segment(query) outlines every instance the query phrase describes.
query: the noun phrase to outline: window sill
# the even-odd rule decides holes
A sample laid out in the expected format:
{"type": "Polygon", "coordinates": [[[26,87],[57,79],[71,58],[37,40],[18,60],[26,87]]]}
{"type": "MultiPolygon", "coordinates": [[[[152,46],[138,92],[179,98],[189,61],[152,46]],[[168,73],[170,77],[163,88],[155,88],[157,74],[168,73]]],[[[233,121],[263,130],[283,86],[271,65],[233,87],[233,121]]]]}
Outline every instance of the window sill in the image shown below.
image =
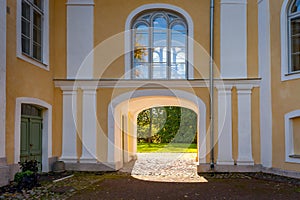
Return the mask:
{"type": "Polygon", "coordinates": [[[300,155],[289,155],[290,158],[299,159],[300,159],[300,155]]]}
{"type": "Polygon", "coordinates": [[[18,53],[17,57],[20,59],[32,64],[44,70],[49,71],[49,65],[46,63],[41,62],[34,59],[30,57],[25,54],[21,53],[18,53]]]}
{"type": "Polygon", "coordinates": [[[282,81],[294,80],[295,79],[300,79],[300,71],[296,71],[298,72],[287,73],[282,76],[282,81]]]}

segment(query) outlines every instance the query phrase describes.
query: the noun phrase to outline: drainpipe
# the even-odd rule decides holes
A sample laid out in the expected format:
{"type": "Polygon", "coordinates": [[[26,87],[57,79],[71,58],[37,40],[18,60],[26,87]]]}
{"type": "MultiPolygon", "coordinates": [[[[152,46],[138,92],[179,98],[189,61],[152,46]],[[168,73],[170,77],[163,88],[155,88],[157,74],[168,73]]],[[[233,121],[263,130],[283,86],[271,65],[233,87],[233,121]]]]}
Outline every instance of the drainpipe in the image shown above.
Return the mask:
{"type": "Polygon", "coordinates": [[[214,0],[210,0],[210,71],[209,75],[210,95],[210,138],[211,136],[210,145],[211,149],[210,156],[210,169],[213,170],[214,168],[214,0]]]}

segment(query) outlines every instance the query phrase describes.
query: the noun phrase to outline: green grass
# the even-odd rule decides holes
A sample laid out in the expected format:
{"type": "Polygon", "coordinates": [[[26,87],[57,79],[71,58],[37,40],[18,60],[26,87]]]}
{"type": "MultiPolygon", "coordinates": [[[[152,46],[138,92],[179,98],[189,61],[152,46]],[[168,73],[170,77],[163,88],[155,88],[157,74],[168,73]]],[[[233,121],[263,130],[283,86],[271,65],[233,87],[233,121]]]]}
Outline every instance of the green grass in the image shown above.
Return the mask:
{"type": "Polygon", "coordinates": [[[142,153],[146,153],[155,152],[160,153],[164,152],[179,153],[197,153],[197,144],[193,144],[175,143],[158,143],[160,144],[152,143],[138,143],[137,146],[137,152],[142,153]]]}

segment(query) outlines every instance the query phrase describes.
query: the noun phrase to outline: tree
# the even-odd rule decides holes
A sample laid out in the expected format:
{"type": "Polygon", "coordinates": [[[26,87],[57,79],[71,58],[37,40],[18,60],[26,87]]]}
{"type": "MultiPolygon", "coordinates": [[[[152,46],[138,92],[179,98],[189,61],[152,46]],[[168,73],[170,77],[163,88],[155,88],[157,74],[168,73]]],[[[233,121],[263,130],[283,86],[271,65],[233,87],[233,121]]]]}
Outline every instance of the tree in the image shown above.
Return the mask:
{"type": "Polygon", "coordinates": [[[193,111],[189,109],[180,107],[169,106],[165,107],[155,107],[142,111],[138,116],[138,137],[140,141],[142,141],[155,142],[170,143],[168,142],[185,143],[189,143],[196,142],[197,120],[197,114],[193,111]],[[146,139],[150,137],[152,139],[146,139]]]}

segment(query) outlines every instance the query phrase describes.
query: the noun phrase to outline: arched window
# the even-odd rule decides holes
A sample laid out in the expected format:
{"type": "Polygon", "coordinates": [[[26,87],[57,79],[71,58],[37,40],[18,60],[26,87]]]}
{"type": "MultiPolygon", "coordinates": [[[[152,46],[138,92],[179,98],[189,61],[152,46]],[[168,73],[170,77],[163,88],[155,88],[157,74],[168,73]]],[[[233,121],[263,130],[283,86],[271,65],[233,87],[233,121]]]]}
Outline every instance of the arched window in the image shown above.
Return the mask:
{"type": "Polygon", "coordinates": [[[187,45],[188,29],[186,21],[180,15],[167,11],[148,11],[137,17],[132,23],[132,47],[131,64],[132,70],[131,77],[134,79],[187,79],[188,70],[188,63],[187,59],[188,49],[187,45]]]}
{"type": "Polygon", "coordinates": [[[300,72],[300,0],[294,0],[290,5],[289,10],[288,17],[288,21],[289,27],[288,25],[289,41],[289,73],[300,72]]]}

